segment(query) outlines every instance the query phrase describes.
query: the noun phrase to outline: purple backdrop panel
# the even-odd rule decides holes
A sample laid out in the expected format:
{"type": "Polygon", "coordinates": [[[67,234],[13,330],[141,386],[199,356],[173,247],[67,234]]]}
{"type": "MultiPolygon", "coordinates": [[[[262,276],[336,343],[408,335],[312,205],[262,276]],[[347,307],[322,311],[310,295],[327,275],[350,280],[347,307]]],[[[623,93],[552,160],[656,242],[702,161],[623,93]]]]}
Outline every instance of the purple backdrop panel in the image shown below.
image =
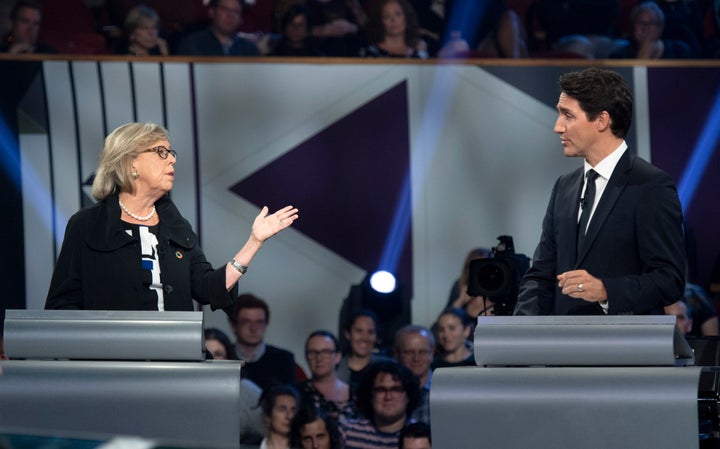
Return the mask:
{"type": "MultiPolygon", "coordinates": [[[[409,174],[409,131],[407,83],[402,82],[343,117],[260,170],[231,187],[232,192],[260,206],[266,204],[274,209],[288,201],[300,209],[301,218],[294,227],[324,246],[366,270],[371,271],[378,267],[399,203],[409,192],[403,192],[403,183],[409,174]],[[287,186],[292,186],[292,192],[287,192],[287,186]]],[[[399,278],[408,288],[412,287],[411,229],[401,234],[404,238],[397,247],[401,248],[397,272],[399,278]]]]}

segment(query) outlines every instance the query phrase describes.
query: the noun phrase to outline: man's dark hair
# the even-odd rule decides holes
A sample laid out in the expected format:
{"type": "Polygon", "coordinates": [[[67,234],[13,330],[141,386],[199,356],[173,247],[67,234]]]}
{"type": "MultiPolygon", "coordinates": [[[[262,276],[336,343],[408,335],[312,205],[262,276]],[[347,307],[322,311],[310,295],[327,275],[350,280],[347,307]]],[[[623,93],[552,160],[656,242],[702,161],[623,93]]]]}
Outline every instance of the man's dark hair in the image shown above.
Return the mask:
{"type": "Polygon", "coordinates": [[[559,79],[560,90],[568,96],[577,100],[581,109],[586,113],[588,120],[595,120],[601,112],[607,111],[611,119],[611,129],[613,134],[618,137],[623,138],[627,135],[631,125],[633,104],[632,95],[625,81],[617,72],[592,67],[582,70],[564,74],[559,79]]]}
{"type": "Polygon", "coordinates": [[[242,309],[247,309],[258,308],[264,310],[266,318],[266,322],[269,323],[270,319],[270,311],[267,303],[263,300],[249,293],[245,293],[238,296],[235,304],[228,309],[225,309],[231,322],[237,325],[237,316],[242,309]]]}
{"type": "Polygon", "coordinates": [[[9,16],[11,21],[15,21],[19,13],[20,9],[25,8],[33,9],[39,11],[42,15],[42,6],[39,2],[31,0],[19,0],[12,8],[9,16]]]}
{"type": "Polygon", "coordinates": [[[306,425],[314,422],[319,419],[323,421],[329,436],[331,449],[341,449],[341,438],[339,430],[339,426],[336,420],[323,410],[315,407],[303,407],[293,418],[291,426],[290,443],[290,447],[299,448],[303,447],[302,442],[301,429],[306,425]]]}
{"type": "Polygon", "coordinates": [[[427,438],[431,445],[432,444],[431,433],[431,429],[429,425],[423,422],[414,421],[405,425],[401,430],[399,440],[399,449],[404,449],[404,438],[427,438]]]}
{"type": "Polygon", "coordinates": [[[390,360],[373,362],[367,369],[361,380],[356,394],[357,400],[357,406],[361,413],[367,418],[373,422],[375,413],[372,405],[373,391],[375,381],[379,374],[383,373],[388,374],[400,381],[407,396],[408,402],[406,409],[406,415],[409,416],[419,403],[420,397],[419,380],[408,368],[395,361],[390,360]]]}

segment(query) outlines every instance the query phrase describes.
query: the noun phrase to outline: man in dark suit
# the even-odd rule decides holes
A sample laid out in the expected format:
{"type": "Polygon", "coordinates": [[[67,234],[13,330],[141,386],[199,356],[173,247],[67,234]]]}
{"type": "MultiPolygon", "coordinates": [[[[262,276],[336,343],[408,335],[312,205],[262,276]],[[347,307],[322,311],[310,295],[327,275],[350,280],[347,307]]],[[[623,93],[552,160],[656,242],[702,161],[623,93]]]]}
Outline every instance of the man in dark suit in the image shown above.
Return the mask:
{"type": "Polygon", "coordinates": [[[543,223],[541,240],[535,252],[532,265],[522,280],[515,315],[663,314],[663,307],[673,304],[683,297],[685,257],[682,224],[682,210],[675,186],[669,175],[630,153],[624,139],[630,127],[632,112],[632,97],[626,84],[616,72],[595,68],[564,74],[559,81],[561,92],[557,106],[558,116],[554,130],[560,137],[566,157],[584,157],[584,167],[560,177],[554,186],[543,223]]]}

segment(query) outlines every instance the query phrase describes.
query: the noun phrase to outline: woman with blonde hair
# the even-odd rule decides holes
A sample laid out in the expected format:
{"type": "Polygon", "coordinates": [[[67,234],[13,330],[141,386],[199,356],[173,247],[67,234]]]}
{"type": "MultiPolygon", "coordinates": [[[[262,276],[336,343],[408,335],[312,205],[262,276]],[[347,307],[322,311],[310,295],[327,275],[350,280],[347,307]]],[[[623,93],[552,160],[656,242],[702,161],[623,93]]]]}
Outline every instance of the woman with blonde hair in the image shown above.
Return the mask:
{"type": "Polygon", "coordinates": [[[298,216],[295,208],[287,206],[272,214],[264,206],[254,221],[249,238],[228,263],[216,269],[208,262],[189,223],[180,213],[168,195],[174,184],[177,153],[171,147],[167,130],[153,123],[129,123],[119,127],[107,136],[91,191],[98,203],[74,214],[68,222],[63,243],[52,278],[45,309],[141,310],[193,311],[193,299],[214,309],[229,307],[235,302],[234,288],[265,241],[292,224],[298,216]]]}

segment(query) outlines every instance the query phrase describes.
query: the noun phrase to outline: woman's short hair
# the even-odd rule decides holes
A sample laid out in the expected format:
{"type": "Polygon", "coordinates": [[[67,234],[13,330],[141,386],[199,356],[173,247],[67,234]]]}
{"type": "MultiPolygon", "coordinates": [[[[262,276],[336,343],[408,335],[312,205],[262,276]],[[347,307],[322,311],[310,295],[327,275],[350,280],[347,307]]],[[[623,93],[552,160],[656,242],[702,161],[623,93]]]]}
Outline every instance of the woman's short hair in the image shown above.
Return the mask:
{"type": "Polygon", "coordinates": [[[128,123],[117,128],[106,137],[104,145],[92,187],[92,196],[100,202],[110,195],[123,190],[134,194],[134,189],[131,162],[142,150],[160,140],[169,140],[168,131],[162,126],[152,123],[128,123]]]}
{"type": "Polygon", "coordinates": [[[263,416],[268,418],[272,415],[272,410],[275,405],[276,401],[279,396],[290,396],[294,398],[299,407],[301,403],[299,393],[292,385],[286,384],[275,384],[264,389],[258,401],[258,404],[261,408],[263,416]]]}
{"type": "Polygon", "coordinates": [[[151,22],[154,24],[158,24],[160,19],[159,16],[155,10],[145,5],[139,5],[132,8],[127,14],[123,25],[126,35],[129,36],[139,27],[145,22],[151,22]]]}
{"type": "Polygon", "coordinates": [[[208,328],[204,330],[204,337],[205,341],[211,340],[215,340],[219,342],[224,348],[226,352],[226,356],[228,360],[238,360],[239,358],[237,355],[236,349],[227,335],[227,334],[216,328],[208,328]]]}

